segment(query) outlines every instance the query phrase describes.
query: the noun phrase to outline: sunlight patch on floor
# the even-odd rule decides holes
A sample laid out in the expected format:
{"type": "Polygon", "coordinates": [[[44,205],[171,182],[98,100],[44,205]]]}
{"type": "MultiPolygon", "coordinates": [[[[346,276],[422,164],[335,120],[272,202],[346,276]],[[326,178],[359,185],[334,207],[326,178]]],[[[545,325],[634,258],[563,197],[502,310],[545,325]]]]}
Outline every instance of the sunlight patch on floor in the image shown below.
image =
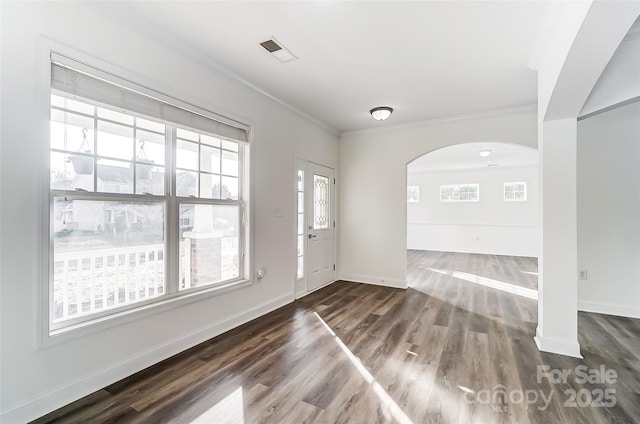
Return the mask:
{"type": "Polygon", "coordinates": [[[244,424],[244,412],[243,387],[238,388],[195,419],[191,421],[191,424],[209,424],[213,423],[218,424],[244,424]]]}
{"type": "MultiPolygon", "coordinates": [[[[429,267],[423,267],[425,269],[445,275],[450,275],[455,278],[487,287],[529,298],[534,300],[538,300],[538,291],[533,289],[523,287],[513,284],[468,273],[456,271],[451,272],[446,270],[437,269],[429,267]]],[[[528,272],[521,271],[521,272],[528,273],[528,272]]]]}
{"type": "Polygon", "coordinates": [[[366,382],[370,384],[374,392],[378,397],[382,404],[385,415],[389,415],[395,419],[399,424],[414,424],[411,420],[391,397],[375,379],[371,373],[366,369],[362,363],[335,333],[329,326],[320,316],[317,312],[314,312],[315,317],[320,321],[342,350],[350,361],[362,376],[366,382]]]}
{"type": "Polygon", "coordinates": [[[445,275],[449,274],[448,273],[447,271],[437,269],[429,267],[423,267],[421,266],[420,268],[429,270],[430,271],[438,273],[445,275]]]}
{"type": "Polygon", "coordinates": [[[452,277],[484,286],[525,297],[535,300],[538,300],[538,292],[535,290],[496,280],[472,274],[455,271],[451,275],[452,277]]]}
{"type": "Polygon", "coordinates": [[[465,386],[460,385],[456,386],[461,390],[466,393],[470,393],[471,394],[476,393],[473,390],[465,386]]]}

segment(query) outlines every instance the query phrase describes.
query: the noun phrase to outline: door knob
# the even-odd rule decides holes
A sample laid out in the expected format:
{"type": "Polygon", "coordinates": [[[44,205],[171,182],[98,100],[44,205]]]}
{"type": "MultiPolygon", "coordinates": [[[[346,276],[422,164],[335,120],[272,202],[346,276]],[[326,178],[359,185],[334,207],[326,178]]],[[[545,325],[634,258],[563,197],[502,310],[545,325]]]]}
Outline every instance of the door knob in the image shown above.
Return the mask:
{"type": "Polygon", "coordinates": [[[310,239],[315,238],[318,236],[314,234],[309,234],[308,237],[310,239]]]}

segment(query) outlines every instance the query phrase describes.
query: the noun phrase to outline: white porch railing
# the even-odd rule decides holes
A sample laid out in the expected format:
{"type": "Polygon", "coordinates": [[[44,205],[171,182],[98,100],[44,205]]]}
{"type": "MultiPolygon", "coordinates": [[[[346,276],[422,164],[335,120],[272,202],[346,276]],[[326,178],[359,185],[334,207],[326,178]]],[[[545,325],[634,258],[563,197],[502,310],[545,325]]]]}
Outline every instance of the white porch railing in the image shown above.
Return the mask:
{"type": "Polygon", "coordinates": [[[164,294],[164,244],[149,245],[58,253],[54,254],[54,281],[53,318],[54,322],[89,314],[130,304],[158,296],[164,294]]]}
{"type": "MultiPolygon", "coordinates": [[[[73,251],[54,254],[53,301],[52,322],[57,323],[65,320],[88,315],[150,299],[165,294],[165,253],[163,244],[154,244],[126,247],[118,247],[81,251],[73,251]]],[[[220,281],[236,278],[239,274],[238,263],[238,244],[237,237],[222,237],[220,265],[221,269],[220,281]]],[[[190,261],[186,250],[189,241],[185,240],[179,244],[180,269],[178,277],[183,289],[192,287],[190,277],[191,272],[190,261]]]]}

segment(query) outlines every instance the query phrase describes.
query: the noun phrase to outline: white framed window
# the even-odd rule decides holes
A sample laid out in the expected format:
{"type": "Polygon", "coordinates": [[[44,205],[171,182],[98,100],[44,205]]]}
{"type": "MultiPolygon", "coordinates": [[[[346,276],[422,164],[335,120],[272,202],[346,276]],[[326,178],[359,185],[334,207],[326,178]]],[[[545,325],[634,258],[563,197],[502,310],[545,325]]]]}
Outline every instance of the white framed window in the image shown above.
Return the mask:
{"type": "Polygon", "coordinates": [[[52,54],[52,70],[50,117],[50,235],[49,330],[53,331],[171,298],[247,281],[250,274],[247,259],[249,233],[246,196],[248,192],[248,128],[240,123],[236,126],[200,110],[192,111],[105,79],[98,69],[93,76],[83,67],[75,69],[73,61],[52,54]]]}
{"type": "Polygon", "coordinates": [[[451,184],[449,185],[440,185],[440,200],[443,202],[472,202],[479,201],[479,184],[451,184]]]}
{"type": "Polygon", "coordinates": [[[527,201],[527,186],[526,182],[504,182],[504,201],[527,201]]]}
{"type": "Polygon", "coordinates": [[[296,197],[297,201],[297,228],[296,232],[297,238],[297,279],[301,279],[304,278],[304,268],[305,246],[305,231],[304,227],[305,223],[305,213],[304,206],[305,202],[304,185],[305,182],[304,171],[299,169],[297,172],[296,197]]]}
{"type": "Polygon", "coordinates": [[[408,186],[407,189],[407,202],[410,203],[419,203],[420,201],[420,187],[418,186],[408,186]]]}

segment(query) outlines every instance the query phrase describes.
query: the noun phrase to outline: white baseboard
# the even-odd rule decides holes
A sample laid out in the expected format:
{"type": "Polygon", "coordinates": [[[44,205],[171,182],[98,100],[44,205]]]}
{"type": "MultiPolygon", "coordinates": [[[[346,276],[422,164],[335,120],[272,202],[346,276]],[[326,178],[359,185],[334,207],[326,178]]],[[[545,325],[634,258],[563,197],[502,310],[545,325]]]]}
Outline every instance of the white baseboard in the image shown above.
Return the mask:
{"type": "Polygon", "coordinates": [[[640,307],[637,307],[607,303],[578,300],[578,310],[588,312],[626,317],[640,319],[640,307]]]}
{"type": "Polygon", "coordinates": [[[0,412],[0,422],[7,423],[29,422],[72,402],[172,356],[281,307],[294,301],[294,295],[287,295],[264,303],[230,318],[198,329],[141,353],[124,359],[89,375],[79,378],[72,382],[0,412]]]}
{"type": "Polygon", "coordinates": [[[333,280],[324,284],[309,291],[298,293],[295,296],[295,300],[300,299],[311,294],[328,286],[336,282],[338,280],[333,280]]]}
{"type": "Polygon", "coordinates": [[[579,358],[583,358],[580,352],[580,346],[577,340],[564,339],[547,337],[542,337],[539,326],[536,330],[536,335],[534,340],[539,350],[541,351],[579,358]]]}
{"type": "Polygon", "coordinates": [[[373,276],[360,275],[350,274],[340,274],[338,279],[342,280],[375,285],[396,288],[407,289],[408,287],[406,280],[399,280],[385,277],[373,276]]]}

